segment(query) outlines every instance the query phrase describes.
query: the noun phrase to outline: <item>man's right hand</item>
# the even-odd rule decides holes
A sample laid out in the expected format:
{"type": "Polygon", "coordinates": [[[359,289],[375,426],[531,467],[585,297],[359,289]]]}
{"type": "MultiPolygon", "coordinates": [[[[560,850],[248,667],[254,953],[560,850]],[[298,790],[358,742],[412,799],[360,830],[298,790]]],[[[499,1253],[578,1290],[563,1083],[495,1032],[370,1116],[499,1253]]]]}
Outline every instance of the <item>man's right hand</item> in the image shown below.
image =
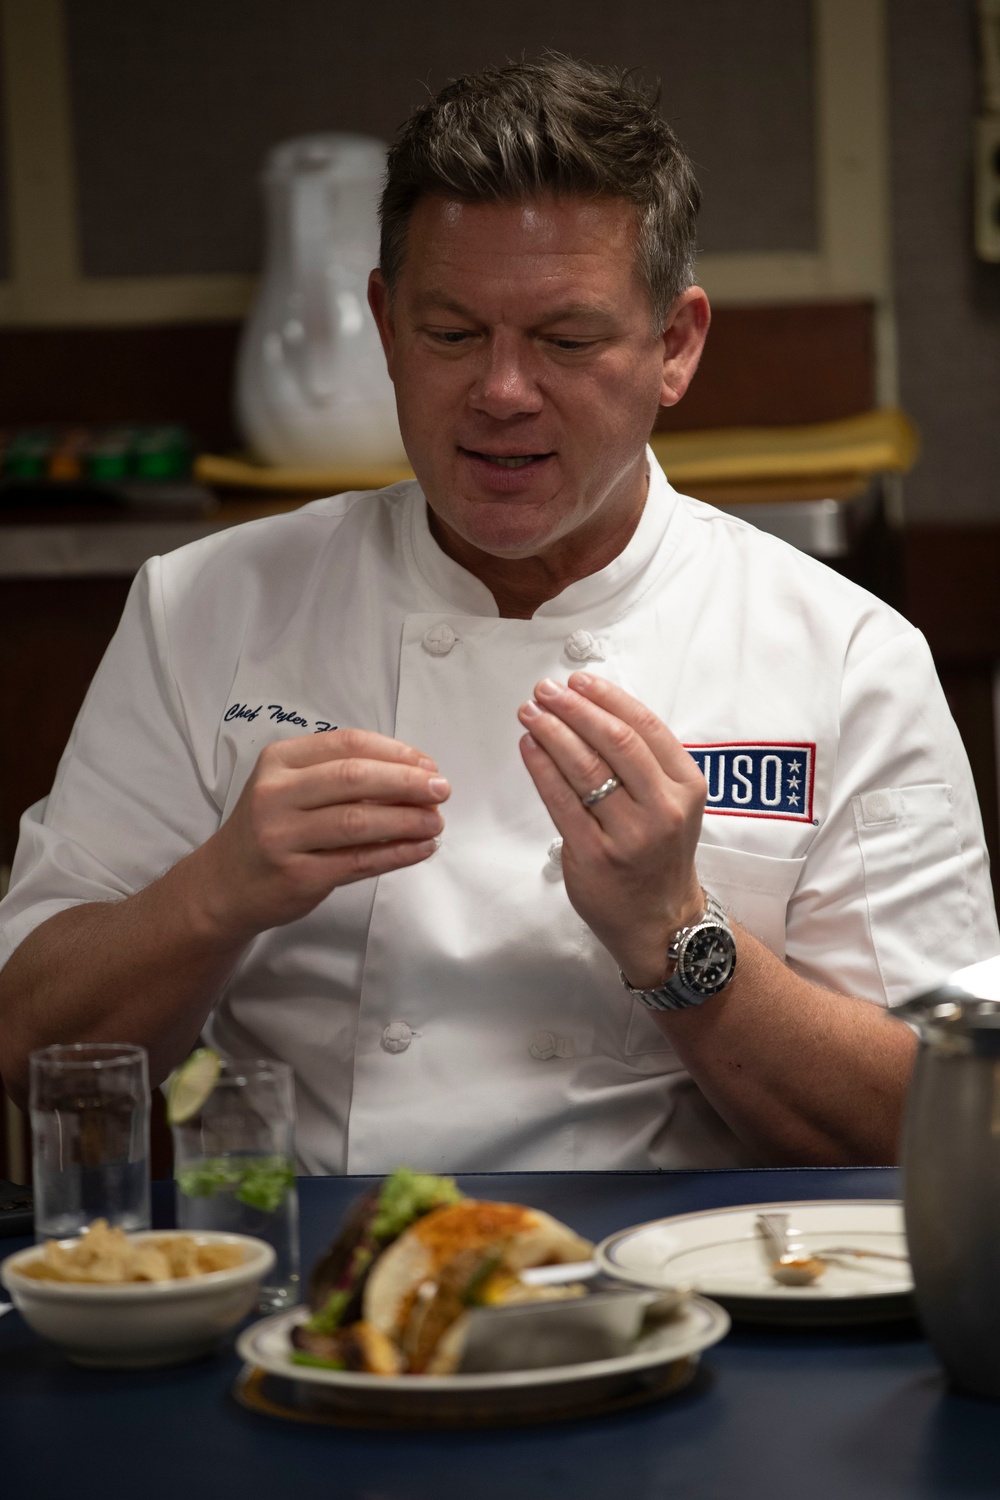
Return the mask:
{"type": "Polygon", "coordinates": [[[0,973],[0,1071],[13,1098],[27,1102],[29,1051],[56,1041],[133,1041],[148,1047],[151,1079],[159,1082],[190,1050],[247,944],[259,933],[306,915],[337,886],[418,863],[432,854],[443,823],[438,807],[451,793],[433,761],[417,750],[377,733],[350,729],[285,740],[266,746],[229,818],[208,840],[151,883],[123,900],[79,903],[55,914],[28,935],[0,973]]]}
{"type": "Polygon", "coordinates": [[[199,865],[201,909],[224,938],[248,940],[261,931],[303,917],[338,886],[415,864],[432,854],[444,823],[438,808],[451,792],[433,760],[399,741],[370,731],[346,729],[278,741],[265,747],[230,817],[191,859],[199,865]]]}

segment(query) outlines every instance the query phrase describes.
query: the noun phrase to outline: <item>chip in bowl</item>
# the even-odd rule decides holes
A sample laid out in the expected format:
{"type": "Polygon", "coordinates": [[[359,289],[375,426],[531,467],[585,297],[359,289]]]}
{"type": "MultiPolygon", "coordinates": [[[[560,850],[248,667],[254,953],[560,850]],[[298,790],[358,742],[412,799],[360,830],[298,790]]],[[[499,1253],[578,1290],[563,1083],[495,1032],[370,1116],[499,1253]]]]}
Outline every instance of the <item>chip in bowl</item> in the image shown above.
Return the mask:
{"type": "Polygon", "coordinates": [[[121,1228],[112,1228],[100,1217],[86,1228],[79,1240],[69,1244],[48,1240],[41,1255],[21,1268],[22,1274],[37,1280],[108,1285],[141,1282],[167,1282],[231,1268],[243,1263],[243,1251],[239,1243],[202,1243],[190,1235],[175,1235],[133,1241],[121,1228]]]}
{"type": "Polygon", "coordinates": [[[96,1224],[82,1240],[54,1242],[16,1252],[0,1264],[0,1278],[16,1308],[35,1332],[56,1344],[78,1364],[131,1369],[173,1363],[210,1353],[224,1336],[256,1308],[261,1282],[274,1265],[274,1247],[253,1237],[218,1231],[150,1231],[128,1234],[96,1224]]]}

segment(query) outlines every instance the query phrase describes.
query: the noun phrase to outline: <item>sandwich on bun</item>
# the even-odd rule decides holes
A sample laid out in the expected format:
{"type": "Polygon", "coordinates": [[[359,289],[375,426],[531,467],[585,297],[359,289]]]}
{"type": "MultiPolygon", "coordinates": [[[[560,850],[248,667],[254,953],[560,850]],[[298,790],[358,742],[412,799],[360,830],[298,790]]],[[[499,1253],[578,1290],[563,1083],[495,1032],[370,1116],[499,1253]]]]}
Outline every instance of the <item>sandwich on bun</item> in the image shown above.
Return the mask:
{"type": "Polygon", "coordinates": [[[521,1271],[534,1267],[587,1260],[593,1246],[548,1214],[529,1207],[464,1198],[451,1180],[403,1171],[396,1172],[355,1205],[336,1240],[317,1266],[310,1281],[309,1300],[314,1316],[292,1332],[296,1362],[385,1374],[450,1374],[460,1364],[468,1313],[473,1307],[584,1294],[581,1285],[529,1287],[520,1280],[521,1271]]]}

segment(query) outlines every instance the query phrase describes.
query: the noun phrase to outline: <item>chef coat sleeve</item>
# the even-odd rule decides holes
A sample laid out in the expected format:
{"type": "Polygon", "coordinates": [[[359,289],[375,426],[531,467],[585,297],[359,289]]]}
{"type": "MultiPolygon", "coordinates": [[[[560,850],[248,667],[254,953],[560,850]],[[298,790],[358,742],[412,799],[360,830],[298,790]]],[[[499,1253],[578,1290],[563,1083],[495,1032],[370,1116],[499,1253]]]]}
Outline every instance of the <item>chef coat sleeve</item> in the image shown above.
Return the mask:
{"type": "Polygon", "coordinates": [[[144,566],[132,587],[122,619],[90,687],[61,760],[50,796],[24,813],[8,896],[0,904],[0,966],[37,925],[61,910],[80,903],[122,899],[147,885],[208,838],[219,826],[219,811],[196,761],[181,696],[173,679],[161,586],[161,560],[155,557],[144,566]]]}
{"type": "Polygon", "coordinates": [[[841,733],[830,806],[819,827],[787,914],[787,959],[806,978],[834,989],[888,1003],[935,983],[958,968],[998,953],[1000,946],[981,819],[969,764],[922,635],[908,626],[869,649],[862,635],[849,657],[842,690],[841,733]]]}

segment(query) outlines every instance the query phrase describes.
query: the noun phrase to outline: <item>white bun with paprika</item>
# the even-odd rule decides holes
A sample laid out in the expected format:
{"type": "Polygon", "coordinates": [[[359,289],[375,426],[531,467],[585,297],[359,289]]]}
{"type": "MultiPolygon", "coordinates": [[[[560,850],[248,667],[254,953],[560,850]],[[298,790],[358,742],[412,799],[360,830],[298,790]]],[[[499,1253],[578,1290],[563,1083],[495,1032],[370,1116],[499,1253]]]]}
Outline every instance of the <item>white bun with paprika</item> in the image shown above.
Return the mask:
{"type": "Polygon", "coordinates": [[[363,1301],[363,1319],[399,1348],[405,1367],[413,1373],[451,1373],[461,1357],[462,1325],[469,1308],[524,1300],[530,1296],[565,1295],[565,1289],[528,1289],[518,1280],[527,1268],[588,1260],[592,1245],[546,1212],[519,1205],[467,1199],[435,1209],[419,1219],[380,1255],[366,1282],[363,1301]]]}

